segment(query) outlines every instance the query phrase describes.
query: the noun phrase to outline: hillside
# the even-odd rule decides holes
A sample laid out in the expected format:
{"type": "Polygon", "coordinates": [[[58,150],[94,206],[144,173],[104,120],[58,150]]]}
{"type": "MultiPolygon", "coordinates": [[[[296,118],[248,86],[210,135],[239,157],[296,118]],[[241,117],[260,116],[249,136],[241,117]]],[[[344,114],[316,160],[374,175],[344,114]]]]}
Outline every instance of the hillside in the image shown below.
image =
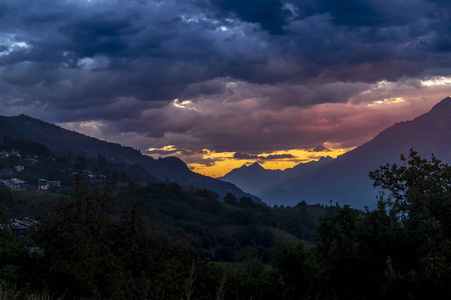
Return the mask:
{"type": "Polygon", "coordinates": [[[109,161],[119,163],[121,162],[127,165],[138,164],[142,166],[151,174],[164,181],[175,182],[181,185],[187,186],[192,185],[204,189],[209,189],[214,191],[222,197],[231,192],[237,197],[250,196],[255,202],[262,202],[259,198],[244,192],[233,184],[225,182],[195,173],[189,170],[185,163],[176,157],[171,157],[160,159],[154,159],[151,157],[142,155],[139,151],[132,148],[115,143],[107,142],[72,131],[66,130],[53,124],[48,123],[25,115],[10,117],[0,116],[0,141],[6,136],[39,142],[45,145],[55,153],[71,153],[75,155],[83,155],[89,157],[96,157],[100,154],[104,156],[109,161]]]}
{"type": "MultiPolygon", "coordinates": [[[[248,198],[236,199],[228,203],[219,201],[218,195],[210,191],[192,188],[184,188],[174,183],[150,183],[146,185],[131,182],[128,189],[116,192],[114,204],[110,205],[108,211],[116,219],[120,219],[123,208],[130,206],[130,199],[134,199],[143,205],[143,220],[147,229],[151,230],[154,238],[161,242],[170,242],[174,244],[182,244],[195,251],[199,256],[218,261],[240,261],[246,255],[259,254],[265,262],[270,262],[272,258],[272,251],[278,242],[303,240],[305,245],[309,246],[314,243],[314,233],[320,215],[324,215],[327,209],[318,205],[314,206],[304,206],[296,208],[273,208],[254,203],[248,198]]],[[[45,193],[38,191],[13,191],[8,189],[0,188],[0,216],[5,216],[5,212],[16,218],[41,218],[51,214],[73,201],[70,196],[59,193],[45,193]]],[[[90,187],[90,182],[84,182],[83,189],[90,187]]]]}
{"type": "Polygon", "coordinates": [[[372,187],[372,183],[368,177],[368,172],[376,169],[381,165],[388,163],[398,163],[401,154],[408,154],[411,147],[423,157],[428,158],[433,154],[439,159],[446,163],[451,163],[451,98],[447,97],[435,106],[427,113],[409,121],[397,123],[383,131],[370,141],[343,155],[326,165],[297,177],[284,182],[272,188],[261,196],[264,201],[269,204],[280,203],[287,205],[293,205],[304,199],[308,203],[319,203],[326,204],[338,202],[342,205],[349,204],[357,208],[362,208],[366,205],[375,206],[378,191],[372,187]]]}

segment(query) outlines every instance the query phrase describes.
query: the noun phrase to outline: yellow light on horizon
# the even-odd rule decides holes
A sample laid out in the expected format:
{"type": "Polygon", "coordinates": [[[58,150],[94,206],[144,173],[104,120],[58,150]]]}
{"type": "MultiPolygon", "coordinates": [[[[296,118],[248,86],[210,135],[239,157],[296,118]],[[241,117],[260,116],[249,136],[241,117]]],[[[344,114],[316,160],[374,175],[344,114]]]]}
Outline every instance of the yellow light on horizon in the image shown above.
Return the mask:
{"type": "MultiPolygon", "coordinates": [[[[238,168],[244,165],[249,165],[256,162],[260,162],[265,169],[276,170],[283,170],[294,167],[300,163],[306,163],[311,161],[318,160],[322,157],[328,156],[335,158],[355,148],[356,147],[350,148],[339,148],[335,149],[331,148],[321,152],[315,152],[307,150],[294,149],[290,150],[259,154],[259,156],[263,157],[271,155],[276,155],[291,154],[294,158],[284,158],[269,160],[254,158],[256,159],[237,159],[233,158],[234,152],[211,152],[205,151],[206,154],[203,155],[203,159],[213,158],[216,159],[221,158],[215,162],[214,165],[208,166],[198,163],[189,163],[188,165],[192,171],[215,178],[224,176],[233,169],[238,168]]],[[[326,148],[332,144],[325,143],[326,148]]]]}
{"type": "Polygon", "coordinates": [[[300,163],[306,163],[312,161],[316,161],[323,157],[329,156],[335,158],[345,153],[354,149],[356,147],[346,148],[339,148],[338,144],[326,142],[324,145],[324,151],[315,151],[307,149],[298,149],[284,150],[265,153],[261,153],[257,157],[253,157],[242,159],[234,158],[236,152],[217,152],[207,149],[203,149],[202,152],[194,152],[185,156],[182,151],[173,145],[167,145],[160,148],[147,148],[150,152],[154,151],[156,152],[161,151],[163,157],[170,156],[176,156],[187,162],[188,167],[193,171],[197,173],[215,178],[224,176],[229,172],[244,165],[249,165],[258,162],[266,169],[275,170],[283,170],[294,167],[300,163]],[[281,156],[280,158],[268,159],[264,159],[269,156],[281,156]],[[291,155],[291,157],[284,157],[281,155],[291,155]],[[168,154],[164,155],[163,152],[168,152],[168,154]],[[207,164],[209,161],[214,163],[207,164]],[[204,159],[206,163],[202,163],[204,159]]]}
{"type": "Polygon", "coordinates": [[[167,151],[167,152],[171,151],[175,151],[178,149],[173,145],[167,145],[161,148],[148,148],[147,151],[167,151]]]}

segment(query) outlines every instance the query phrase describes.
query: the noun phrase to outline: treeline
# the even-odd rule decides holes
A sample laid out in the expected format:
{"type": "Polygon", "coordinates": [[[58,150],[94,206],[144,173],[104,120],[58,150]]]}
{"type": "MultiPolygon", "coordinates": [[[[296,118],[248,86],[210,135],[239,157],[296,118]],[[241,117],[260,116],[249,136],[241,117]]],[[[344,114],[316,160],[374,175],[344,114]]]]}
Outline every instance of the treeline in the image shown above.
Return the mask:
{"type": "MultiPolygon", "coordinates": [[[[241,258],[239,263],[212,262],[186,247],[157,241],[147,229],[143,215],[148,197],[160,198],[165,192],[192,206],[194,202],[208,199],[209,191],[192,191],[203,194],[201,198],[189,197],[181,190],[162,185],[159,190],[148,186],[138,190],[141,194],[141,200],[135,195],[129,197],[120,218],[114,217],[109,213],[114,200],[112,191],[107,185],[89,194],[79,183],[72,202],[47,218],[42,218],[34,236],[40,248],[32,254],[8,236],[7,226],[3,225],[0,253],[0,277],[3,283],[13,286],[22,291],[41,291],[45,288],[48,294],[69,299],[450,299],[451,276],[451,168],[434,158],[426,161],[412,151],[408,158],[402,157],[403,165],[386,165],[369,174],[375,185],[388,191],[378,199],[378,207],[373,210],[359,211],[347,207],[329,207],[326,214],[320,218],[315,238],[315,245],[307,250],[301,242],[277,242],[269,264],[263,264],[261,256],[255,252],[241,258]]],[[[180,209],[172,216],[184,222],[198,217],[180,209]]],[[[221,207],[212,203],[206,210],[221,211],[221,207]]],[[[246,209],[239,206],[247,201],[238,201],[230,209],[246,209]]]]}
{"type": "Polygon", "coordinates": [[[144,222],[158,241],[168,241],[185,245],[197,252],[200,257],[214,261],[239,262],[246,256],[253,254],[259,255],[264,263],[271,263],[273,251],[277,242],[289,239],[294,240],[303,240],[312,243],[319,213],[326,211],[321,208],[292,208],[288,209],[272,208],[254,202],[248,197],[237,198],[229,193],[222,203],[216,193],[191,187],[185,188],[173,183],[167,184],[156,183],[143,186],[133,183],[125,195],[118,195],[118,205],[130,196],[141,199],[144,212],[144,222]]]}

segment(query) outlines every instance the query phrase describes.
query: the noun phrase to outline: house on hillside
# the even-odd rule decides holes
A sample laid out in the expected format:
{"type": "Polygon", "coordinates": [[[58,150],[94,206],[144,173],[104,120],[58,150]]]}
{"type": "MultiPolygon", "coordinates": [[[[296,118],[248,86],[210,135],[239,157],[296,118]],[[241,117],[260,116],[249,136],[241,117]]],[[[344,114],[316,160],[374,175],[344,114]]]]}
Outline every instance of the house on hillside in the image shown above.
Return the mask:
{"type": "Polygon", "coordinates": [[[10,156],[14,156],[20,159],[21,158],[20,151],[18,150],[13,150],[15,149],[11,150],[10,151],[10,156]]]}
{"type": "Polygon", "coordinates": [[[48,181],[49,188],[60,188],[61,186],[61,181],[57,180],[55,181],[48,181]]]}
{"type": "Polygon", "coordinates": [[[17,237],[21,237],[25,236],[29,234],[31,228],[37,225],[38,225],[38,221],[35,220],[31,218],[25,217],[21,218],[16,218],[12,220],[11,228],[16,238],[17,237]]]}
{"type": "Polygon", "coordinates": [[[46,179],[39,179],[38,178],[37,189],[42,191],[44,190],[48,190],[48,180],[46,179]]]}
{"type": "Polygon", "coordinates": [[[61,181],[58,180],[54,181],[50,181],[46,179],[39,179],[38,182],[37,186],[38,190],[42,191],[46,191],[50,189],[57,189],[61,188],[61,181]]]}
{"type": "Polygon", "coordinates": [[[27,182],[17,178],[13,178],[9,180],[9,182],[8,187],[12,190],[24,190],[28,189],[28,185],[29,186],[27,182]]]}
{"type": "Polygon", "coordinates": [[[23,171],[24,171],[24,166],[19,164],[19,165],[14,166],[14,171],[18,172],[23,171]]]}
{"type": "Polygon", "coordinates": [[[25,161],[32,163],[30,164],[35,164],[39,162],[38,159],[34,158],[27,158],[22,161],[25,161]]]}

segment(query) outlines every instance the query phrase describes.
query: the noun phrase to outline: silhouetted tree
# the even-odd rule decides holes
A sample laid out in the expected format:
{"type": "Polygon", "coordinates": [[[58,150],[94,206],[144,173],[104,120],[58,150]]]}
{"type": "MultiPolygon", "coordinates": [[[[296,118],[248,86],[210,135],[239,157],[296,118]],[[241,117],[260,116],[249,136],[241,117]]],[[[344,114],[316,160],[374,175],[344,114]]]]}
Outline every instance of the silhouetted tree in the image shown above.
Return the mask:
{"type": "Polygon", "coordinates": [[[224,202],[230,205],[236,206],[240,206],[239,205],[237,198],[231,193],[227,193],[223,200],[224,200],[224,202]]]}
{"type": "Polygon", "coordinates": [[[295,208],[302,208],[307,206],[306,200],[305,202],[304,200],[302,201],[297,204],[296,204],[295,208]]]}
{"type": "Polygon", "coordinates": [[[142,218],[142,206],[140,201],[131,200],[120,221],[115,222],[108,213],[108,207],[114,203],[110,184],[100,187],[92,193],[87,193],[78,177],[75,183],[76,192],[72,202],[48,218],[41,219],[36,234],[42,250],[42,275],[45,279],[45,284],[51,292],[71,298],[116,299],[163,299],[180,298],[183,292],[182,286],[194,257],[190,251],[154,241],[145,227],[142,218]]]}
{"type": "Polygon", "coordinates": [[[355,299],[396,299],[400,298],[419,299],[443,299],[451,297],[451,293],[448,288],[451,278],[451,167],[439,161],[433,156],[431,160],[423,159],[416,152],[411,151],[408,158],[401,156],[402,166],[387,164],[369,174],[375,185],[388,191],[388,195],[383,194],[379,197],[377,209],[371,211],[367,209],[364,213],[354,210],[347,206],[329,208],[329,214],[321,218],[317,230],[317,244],[314,250],[323,269],[323,278],[330,293],[342,298],[355,299]]]}
{"type": "Polygon", "coordinates": [[[254,207],[254,203],[250,197],[241,197],[239,200],[239,204],[241,208],[252,208],[254,207]]]}

